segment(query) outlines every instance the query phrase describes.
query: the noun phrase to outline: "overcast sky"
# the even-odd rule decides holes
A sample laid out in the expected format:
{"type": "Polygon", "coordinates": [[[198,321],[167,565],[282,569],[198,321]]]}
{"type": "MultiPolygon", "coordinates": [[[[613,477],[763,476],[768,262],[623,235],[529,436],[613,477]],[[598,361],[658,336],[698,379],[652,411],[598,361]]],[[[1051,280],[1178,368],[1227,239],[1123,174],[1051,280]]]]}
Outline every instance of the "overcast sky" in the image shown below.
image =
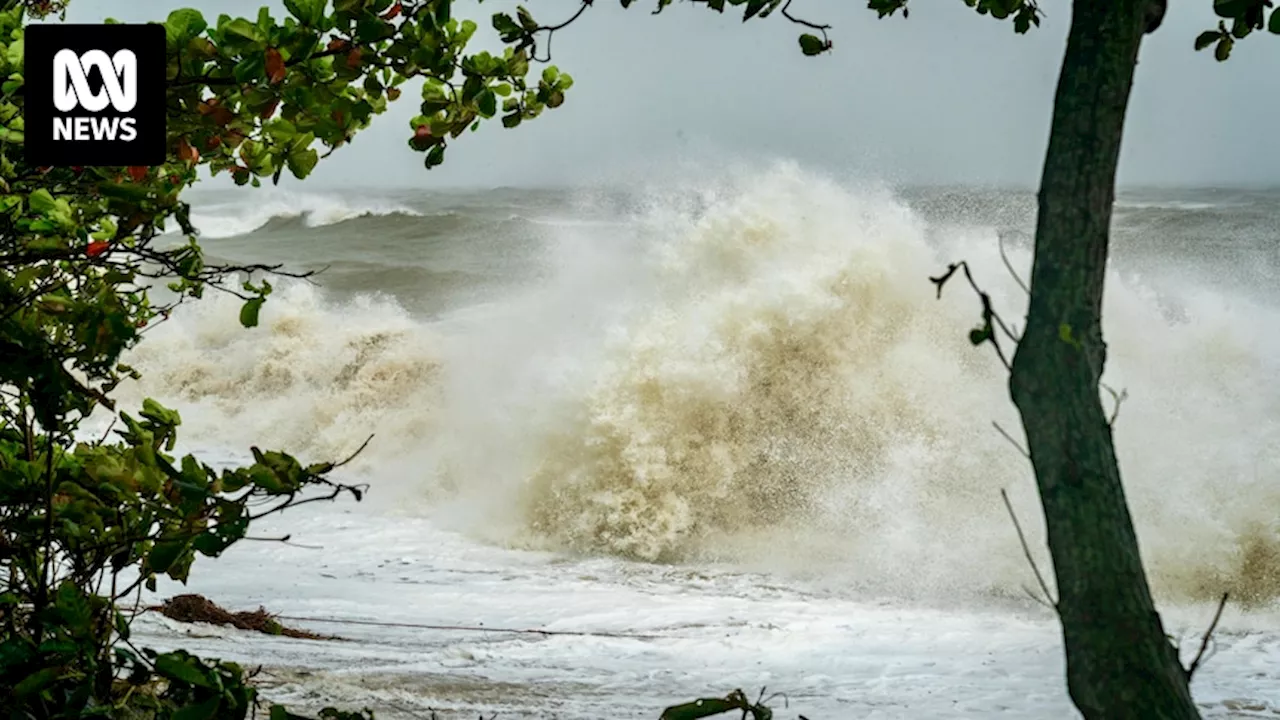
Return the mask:
{"type": "MultiPolygon", "coordinates": [[[[959,0],[916,0],[911,18],[878,20],[861,0],[793,0],[793,14],[833,24],[834,54],[808,59],[799,53],[796,28],[780,17],[746,23],[679,1],[655,18],[648,10],[657,0],[641,0],[625,12],[615,0],[600,0],[577,23],[555,35],[553,62],[576,79],[565,105],[518,129],[504,130],[496,122],[455,142],[445,165],[428,172],[405,144],[416,103],[409,93],[351,145],[324,161],[313,178],[316,184],[455,186],[578,184],[614,178],[688,158],[757,162],[782,157],[837,173],[911,184],[976,184],[1033,187],[1037,182],[1047,136],[1051,100],[1070,18],[1069,0],[1045,0],[1047,15],[1041,28],[1019,37],[1009,24],[978,16],[959,0]]],[[[1173,0],[1163,28],[1144,42],[1121,164],[1123,185],[1280,184],[1280,73],[1280,38],[1263,33],[1240,44],[1225,65],[1191,49],[1195,34],[1215,24],[1211,0],[1173,0]]],[[[69,21],[96,22],[108,16],[129,22],[161,19],[174,7],[196,6],[212,17],[222,12],[254,16],[262,0],[73,0],[69,21]]],[[[543,23],[567,17],[578,5],[574,0],[528,0],[527,5],[543,23]]],[[[473,18],[492,36],[488,15],[515,3],[459,2],[455,14],[473,18]]]]}

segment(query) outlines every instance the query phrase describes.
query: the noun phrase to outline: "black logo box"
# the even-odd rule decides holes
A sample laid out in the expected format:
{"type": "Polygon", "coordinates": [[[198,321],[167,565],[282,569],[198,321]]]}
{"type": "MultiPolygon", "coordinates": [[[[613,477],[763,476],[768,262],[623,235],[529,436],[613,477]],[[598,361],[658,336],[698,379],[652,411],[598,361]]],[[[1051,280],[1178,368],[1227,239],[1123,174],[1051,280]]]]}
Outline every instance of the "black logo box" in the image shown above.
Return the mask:
{"type": "MultiPolygon", "coordinates": [[[[24,44],[25,146],[27,163],[36,166],[146,166],[163,164],[166,156],[166,33],[160,24],[33,24],[26,27],[24,44]],[[110,56],[123,49],[132,50],[137,60],[137,103],[129,113],[119,113],[109,104],[101,111],[91,113],[80,107],[65,113],[58,110],[54,102],[54,56],[66,48],[79,54],[98,49],[110,56]],[[55,118],[85,117],[108,121],[112,118],[133,118],[136,135],[131,141],[102,139],[94,140],[54,139],[55,118]]],[[[100,92],[104,81],[96,69],[88,69],[88,80],[92,91],[100,92]]]]}

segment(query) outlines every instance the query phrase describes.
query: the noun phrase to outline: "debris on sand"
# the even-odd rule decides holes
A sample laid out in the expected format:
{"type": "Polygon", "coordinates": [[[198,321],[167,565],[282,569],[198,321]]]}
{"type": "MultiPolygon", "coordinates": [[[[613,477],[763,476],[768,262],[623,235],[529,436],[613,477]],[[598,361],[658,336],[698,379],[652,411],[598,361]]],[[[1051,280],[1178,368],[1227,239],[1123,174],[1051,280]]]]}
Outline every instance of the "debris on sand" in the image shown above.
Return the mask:
{"type": "Polygon", "coordinates": [[[239,629],[260,632],[265,634],[295,638],[319,640],[335,640],[341,638],[316,634],[306,631],[289,628],[282,625],[261,606],[256,611],[232,613],[222,608],[200,594],[183,594],[164,600],[163,605],[150,608],[175,621],[186,623],[207,623],[216,625],[231,626],[239,629]]]}

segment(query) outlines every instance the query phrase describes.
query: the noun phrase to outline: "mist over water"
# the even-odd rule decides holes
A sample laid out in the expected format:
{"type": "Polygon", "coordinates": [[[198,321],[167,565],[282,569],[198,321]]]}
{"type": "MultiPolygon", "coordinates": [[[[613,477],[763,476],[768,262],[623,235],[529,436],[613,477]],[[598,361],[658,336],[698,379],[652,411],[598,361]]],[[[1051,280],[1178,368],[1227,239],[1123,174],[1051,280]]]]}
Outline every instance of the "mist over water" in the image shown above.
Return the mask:
{"type": "MultiPolygon", "coordinates": [[[[151,395],[182,410],[188,446],[222,451],[254,444],[283,448],[311,460],[339,458],[377,434],[354,468],[371,479],[376,497],[488,542],[661,562],[722,563],[838,579],[869,591],[914,596],[1005,596],[1032,581],[998,493],[1007,488],[1038,552],[1044,543],[1029,463],[992,428],[993,421],[1022,438],[998,359],[966,340],[980,313],[976,297],[957,282],[938,299],[928,278],[964,258],[1007,319],[1020,325],[1026,296],[1003,266],[997,240],[1003,234],[1013,268],[1026,275],[1034,206],[1026,196],[960,189],[905,192],[838,181],[785,164],[606,192],[507,191],[393,196],[213,196],[195,211],[211,256],[330,269],[313,284],[284,284],[266,304],[257,330],[239,329],[235,304],[219,297],[182,309],[128,359],[145,377],[135,396],[151,395]]],[[[1143,549],[1157,591],[1168,601],[1200,601],[1232,588],[1239,599],[1265,604],[1280,595],[1280,345],[1267,329],[1280,327],[1280,300],[1275,293],[1277,195],[1126,195],[1117,206],[1116,252],[1105,303],[1109,387],[1128,392],[1116,425],[1118,451],[1143,549]]]]}

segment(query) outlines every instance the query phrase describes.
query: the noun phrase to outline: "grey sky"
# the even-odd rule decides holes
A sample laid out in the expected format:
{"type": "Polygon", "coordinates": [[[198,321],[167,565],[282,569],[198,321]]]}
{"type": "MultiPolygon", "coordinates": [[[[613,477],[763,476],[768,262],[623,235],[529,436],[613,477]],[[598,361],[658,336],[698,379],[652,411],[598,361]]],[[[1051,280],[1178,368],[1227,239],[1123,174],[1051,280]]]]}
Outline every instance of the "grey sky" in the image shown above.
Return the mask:
{"type": "MultiPolygon", "coordinates": [[[[576,79],[565,105],[514,131],[493,125],[457,141],[443,167],[427,172],[405,143],[416,106],[410,93],[350,146],[320,164],[314,183],[405,186],[573,184],[617,178],[689,157],[757,162],[785,156],[825,170],[900,183],[949,183],[1035,186],[1042,161],[1053,91],[1070,16],[1068,0],[1047,0],[1044,26],[1026,36],[1015,35],[1010,24],[980,17],[957,0],[917,0],[911,18],[878,21],[861,0],[795,0],[793,13],[833,24],[834,54],[805,59],[794,42],[798,29],[779,17],[746,23],[679,2],[657,17],[649,15],[650,0],[624,12],[614,0],[601,0],[574,25],[555,35],[553,62],[576,79]]],[[[1221,64],[1190,47],[1196,32],[1215,25],[1211,0],[1173,0],[1163,28],[1144,43],[1121,165],[1123,185],[1280,184],[1280,142],[1274,122],[1280,102],[1280,38],[1263,33],[1238,45],[1230,62],[1221,64]]],[[[109,16],[128,21],[158,19],[180,6],[252,16],[261,0],[75,0],[69,20],[91,22],[109,16]]],[[[568,16],[578,5],[574,0],[529,0],[528,7],[544,22],[568,16]]],[[[489,14],[514,2],[462,2],[456,14],[475,18],[490,35],[489,14]]]]}

